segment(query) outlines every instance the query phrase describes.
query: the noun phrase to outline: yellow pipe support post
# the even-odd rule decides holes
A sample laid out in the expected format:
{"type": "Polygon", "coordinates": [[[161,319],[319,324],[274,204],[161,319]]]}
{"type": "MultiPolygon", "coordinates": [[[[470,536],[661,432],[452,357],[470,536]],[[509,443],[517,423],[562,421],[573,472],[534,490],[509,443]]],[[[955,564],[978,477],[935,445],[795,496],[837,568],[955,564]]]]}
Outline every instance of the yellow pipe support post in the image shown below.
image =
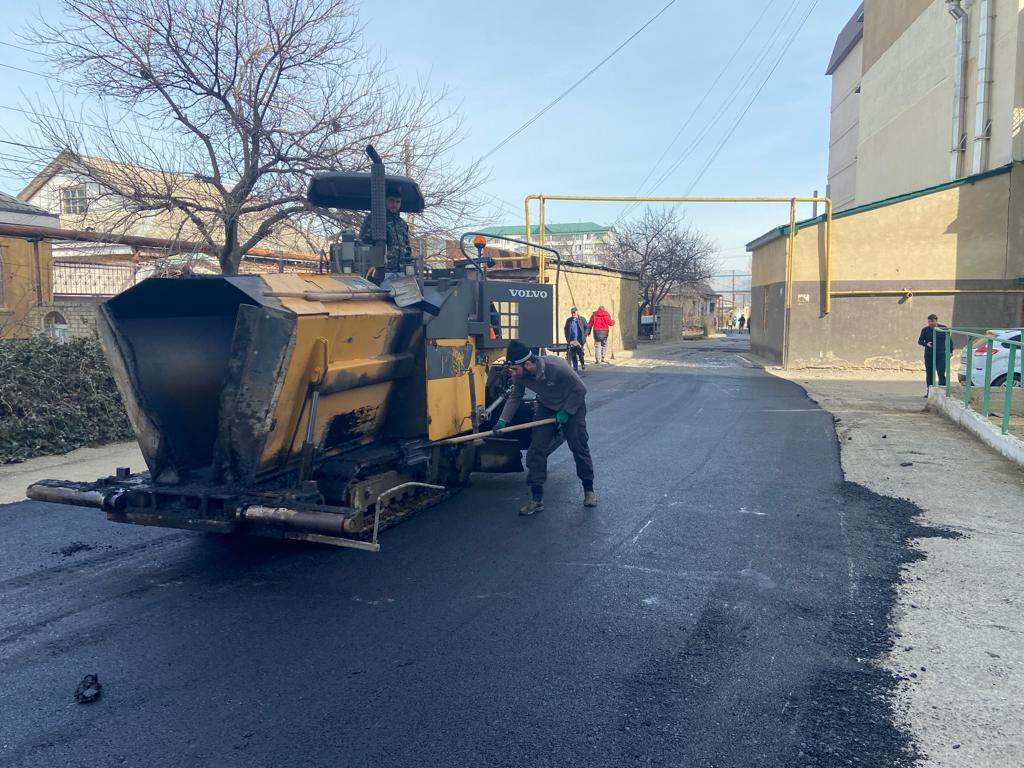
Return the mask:
{"type": "Polygon", "coordinates": [[[825,274],[825,297],[824,314],[829,315],[831,311],[831,256],[833,207],[831,199],[826,199],[825,203],[826,209],[825,231],[826,247],[825,274]]]}
{"type": "MultiPolygon", "coordinates": [[[[538,235],[539,243],[541,247],[545,246],[545,231],[546,227],[545,218],[545,198],[542,194],[539,198],[539,231],[538,235]]],[[[538,257],[538,283],[544,283],[545,279],[546,255],[546,251],[540,250],[538,257]]]]}
{"type": "Polygon", "coordinates": [[[796,199],[790,200],[790,218],[787,247],[786,278],[786,287],[785,310],[790,310],[792,306],[792,295],[793,273],[796,227],[796,199]]]}
{"type": "MultiPolygon", "coordinates": [[[[527,195],[524,201],[525,211],[525,236],[523,239],[527,241],[527,243],[532,243],[530,221],[530,201],[539,197],[536,195],[527,195]]],[[[529,258],[533,253],[533,247],[528,244],[526,254],[529,258]]]]}

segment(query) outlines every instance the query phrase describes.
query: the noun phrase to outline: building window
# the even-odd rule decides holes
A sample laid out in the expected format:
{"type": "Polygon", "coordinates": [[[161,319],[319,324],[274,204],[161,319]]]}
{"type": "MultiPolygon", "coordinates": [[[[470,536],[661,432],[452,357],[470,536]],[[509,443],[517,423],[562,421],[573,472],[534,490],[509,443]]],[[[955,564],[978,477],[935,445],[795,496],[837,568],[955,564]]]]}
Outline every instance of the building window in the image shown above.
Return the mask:
{"type": "Polygon", "coordinates": [[[66,214],[83,214],[87,212],[88,204],[88,189],[87,184],[82,183],[63,188],[61,191],[61,213],[66,214]]]}

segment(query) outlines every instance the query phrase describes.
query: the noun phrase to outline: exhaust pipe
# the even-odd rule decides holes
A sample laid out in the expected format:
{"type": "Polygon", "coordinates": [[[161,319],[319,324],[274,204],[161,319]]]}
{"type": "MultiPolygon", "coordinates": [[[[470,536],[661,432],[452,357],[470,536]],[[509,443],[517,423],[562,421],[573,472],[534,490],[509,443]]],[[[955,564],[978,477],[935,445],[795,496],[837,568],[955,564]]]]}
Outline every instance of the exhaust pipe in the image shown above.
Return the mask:
{"type": "Polygon", "coordinates": [[[386,192],[385,177],[385,168],[381,157],[372,145],[367,145],[366,152],[372,163],[370,177],[371,211],[371,236],[372,240],[371,263],[380,273],[377,281],[378,286],[384,277],[384,268],[386,257],[386,220],[385,197],[386,192]]]}

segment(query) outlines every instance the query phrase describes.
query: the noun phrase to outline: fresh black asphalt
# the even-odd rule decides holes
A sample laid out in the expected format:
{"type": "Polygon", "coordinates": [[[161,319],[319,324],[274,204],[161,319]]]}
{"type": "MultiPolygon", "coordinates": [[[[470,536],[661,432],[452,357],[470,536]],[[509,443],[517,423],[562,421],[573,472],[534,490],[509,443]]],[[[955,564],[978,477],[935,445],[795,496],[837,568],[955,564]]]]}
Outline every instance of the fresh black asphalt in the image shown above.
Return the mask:
{"type": "Polygon", "coordinates": [[[521,476],[477,477],[470,489],[386,532],[380,555],[256,539],[236,541],[200,534],[114,525],[92,511],[28,502],[0,507],[0,766],[410,766],[670,766],[710,768],[912,765],[917,758],[911,738],[894,724],[890,698],[895,680],[876,663],[893,642],[889,616],[901,565],[915,557],[910,538],[930,534],[914,524],[915,508],[843,482],[832,420],[791,383],[769,376],[736,355],[740,345],[724,343],[667,355],[663,366],[588,369],[588,416],[601,506],[585,510],[567,448],[552,456],[545,513],[526,519],[515,514],[525,490],[521,476]],[[89,673],[97,674],[104,690],[95,704],[75,704],[74,688],[89,673]]]}

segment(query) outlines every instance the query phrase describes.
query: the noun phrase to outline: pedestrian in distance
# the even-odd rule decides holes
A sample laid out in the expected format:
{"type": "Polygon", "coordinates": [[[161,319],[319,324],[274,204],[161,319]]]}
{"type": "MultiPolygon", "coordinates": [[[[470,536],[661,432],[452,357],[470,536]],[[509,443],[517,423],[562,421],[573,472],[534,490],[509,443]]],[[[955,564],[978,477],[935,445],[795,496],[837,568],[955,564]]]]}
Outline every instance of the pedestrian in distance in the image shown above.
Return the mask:
{"type": "Polygon", "coordinates": [[[595,364],[606,363],[607,345],[611,327],[615,325],[615,321],[607,311],[603,305],[599,305],[598,309],[593,312],[588,323],[594,342],[595,364]]]}
{"type": "MultiPolygon", "coordinates": [[[[930,314],[927,319],[927,324],[921,331],[919,335],[918,344],[924,348],[924,359],[926,375],[926,396],[934,381],[934,374],[938,374],[938,383],[941,387],[946,385],[946,353],[948,332],[947,327],[938,323],[938,315],[930,314]],[[937,344],[937,349],[933,348],[933,344],[937,344]]],[[[948,349],[952,349],[951,342],[948,349]]]]}
{"type": "Polygon", "coordinates": [[[740,315],[738,319],[738,326],[739,332],[741,335],[744,329],[746,320],[745,316],[740,315]]]}
{"type": "Polygon", "coordinates": [[[585,507],[596,507],[597,496],[594,490],[594,469],[589,447],[589,439],[586,422],[586,386],[566,361],[559,356],[539,356],[517,340],[512,340],[507,349],[506,358],[513,381],[512,391],[495,426],[495,434],[510,423],[520,406],[526,389],[535,392],[534,420],[554,418],[556,423],[533,428],[526,458],[527,482],[531,492],[531,499],[520,510],[520,515],[532,515],[544,510],[543,491],[546,480],[548,455],[558,446],[557,438],[559,428],[574,457],[577,475],[583,486],[585,507]]]}
{"type": "Polygon", "coordinates": [[[589,333],[589,327],[586,321],[578,315],[577,307],[572,307],[570,317],[565,321],[564,332],[568,348],[568,359],[574,371],[585,371],[584,347],[589,333]]]}

